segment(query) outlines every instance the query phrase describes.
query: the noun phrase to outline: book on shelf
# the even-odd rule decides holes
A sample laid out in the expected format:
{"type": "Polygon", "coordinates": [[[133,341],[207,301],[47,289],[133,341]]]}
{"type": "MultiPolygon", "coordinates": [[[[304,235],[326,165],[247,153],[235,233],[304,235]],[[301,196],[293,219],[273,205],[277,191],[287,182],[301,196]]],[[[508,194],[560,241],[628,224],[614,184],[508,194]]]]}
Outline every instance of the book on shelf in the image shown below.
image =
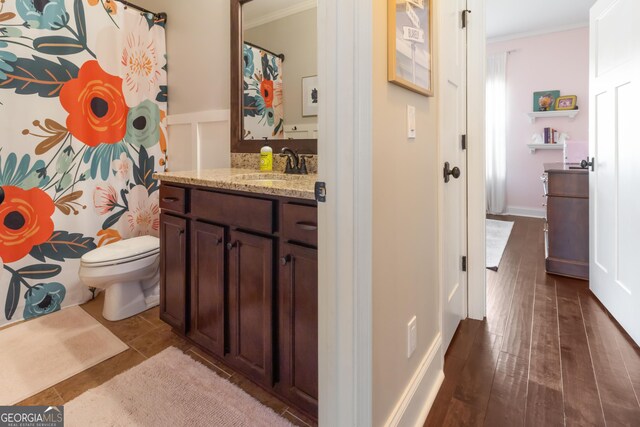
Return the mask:
{"type": "Polygon", "coordinates": [[[548,127],[544,127],[544,144],[556,144],[559,139],[559,131],[553,128],[548,127]]]}

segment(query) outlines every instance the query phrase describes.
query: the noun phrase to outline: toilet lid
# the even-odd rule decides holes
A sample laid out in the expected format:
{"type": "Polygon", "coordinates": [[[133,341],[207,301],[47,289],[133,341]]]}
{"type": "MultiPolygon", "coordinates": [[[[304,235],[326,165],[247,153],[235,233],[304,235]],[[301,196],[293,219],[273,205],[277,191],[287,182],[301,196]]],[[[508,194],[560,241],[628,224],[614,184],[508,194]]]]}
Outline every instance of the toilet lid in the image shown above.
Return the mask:
{"type": "Polygon", "coordinates": [[[106,246],[101,247],[89,252],[82,256],[81,261],[84,264],[120,263],[134,258],[138,259],[155,254],[159,252],[159,238],[151,236],[143,236],[120,241],[106,246]]]}

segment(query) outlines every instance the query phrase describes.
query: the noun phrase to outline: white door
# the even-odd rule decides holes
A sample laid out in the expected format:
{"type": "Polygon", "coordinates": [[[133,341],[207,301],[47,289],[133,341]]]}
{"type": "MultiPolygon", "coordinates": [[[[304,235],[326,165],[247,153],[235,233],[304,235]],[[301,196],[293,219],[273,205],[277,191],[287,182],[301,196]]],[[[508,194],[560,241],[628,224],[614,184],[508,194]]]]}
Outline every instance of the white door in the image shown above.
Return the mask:
{"type": "Polygon", "coordinates": [[[594,159],[594,170],[590,174],[590,286],[592,291],[636,342],[640,344],[640,278],[638,271],[640,248],[640,199],[637,192],[640,187],[640,141],[637,128],[640,94],[640,3],[636,0],[600,0],[591,8],[590,29],[590,154],[594,159]]]}
{"type": "Polygon", "coordinates": [[[466,9],[466,0],[450,0],[439,3],[441,28],[439,36],[440,44],[440,80],[438,96],[440,100],[440,134],[443,207],[442,228],[443,303],[443,349],[447,348],[461,320],[467,317],[467,276],[462,267],[462,258],[467,252],[466,153],[462,147],[462,137],[466,132],[466,31],[462,24],[462,11],[466,9]],[[449,163],[449,169],[453,170],[448,183],[444,182],[444,162],[449,163]]]}

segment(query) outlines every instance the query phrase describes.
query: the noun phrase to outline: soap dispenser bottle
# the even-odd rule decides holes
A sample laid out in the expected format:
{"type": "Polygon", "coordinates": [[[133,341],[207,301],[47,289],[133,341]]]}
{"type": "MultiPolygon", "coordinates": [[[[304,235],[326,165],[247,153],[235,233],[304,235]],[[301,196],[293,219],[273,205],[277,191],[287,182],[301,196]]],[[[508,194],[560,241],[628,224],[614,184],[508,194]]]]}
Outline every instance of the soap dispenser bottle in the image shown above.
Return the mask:
{"type": "Polygon", "coordinates": [[[273,151],[271,147],[266,145],[261,148],[260,153],[260,171],[272,171],[273,167],[273,151]]]}

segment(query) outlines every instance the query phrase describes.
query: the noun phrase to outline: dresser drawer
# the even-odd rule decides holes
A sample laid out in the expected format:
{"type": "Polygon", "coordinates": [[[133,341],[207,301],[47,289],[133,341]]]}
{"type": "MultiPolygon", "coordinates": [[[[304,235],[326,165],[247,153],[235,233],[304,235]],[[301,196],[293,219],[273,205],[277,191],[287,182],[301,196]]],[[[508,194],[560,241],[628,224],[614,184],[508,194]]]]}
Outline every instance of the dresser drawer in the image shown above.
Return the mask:
{"type": "Polygon", "coordinates": [[[184,214],[186,207],[186,190],[183,188],[166,185],[160,185],[160,208],[163,210],[184,214]]]}
{"type": "Polygon", "coordinates": [[[191,213],[195,217],[215,222],[266,233],[273,233],[274,229],[274,203],[269,200],[220,193],[200,190],[193,190],[191,197],[191,213]]]}
{"type": "Polygon", "coordinates": [[[556,173],[550,172],[548,175],[548,195],[552,196],[567,197],[588,198],[589,194],[589,177],[587,173],[556,173]]]}
{"type": "Polygon", "coordinates": [[[282,207],[282,234],[285,239],[314,246],[317,246],[317,207],[293,204],[284,204],[282,207]]]}

